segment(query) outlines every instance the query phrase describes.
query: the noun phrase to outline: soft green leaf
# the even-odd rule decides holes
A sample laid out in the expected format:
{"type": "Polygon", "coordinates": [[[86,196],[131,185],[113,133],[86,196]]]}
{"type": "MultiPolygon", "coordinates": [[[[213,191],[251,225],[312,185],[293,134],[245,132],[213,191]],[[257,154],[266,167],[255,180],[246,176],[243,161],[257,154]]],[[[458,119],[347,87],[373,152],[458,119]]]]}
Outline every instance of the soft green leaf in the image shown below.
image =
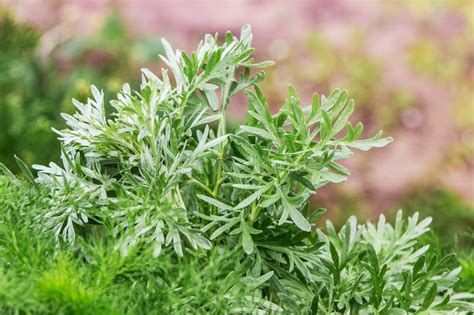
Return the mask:
{"type": "Polygon", "coordinates": [[[290,216],[292,220],[301,230],[305,231],[309,231],[311,230],[311,226],[307,220],[302,214],[302,213],[295,208],[291,207],[290,210],[290,216]]]}
{"type": "Polygon", "coordinates": [[[254,244],[253,243],[252,238],[246,227],[243,227],[242,230],[242,245],[244,250],[247,255],[249,255],[253,252],[254,248],[254,244]]]}
{"type": "Polygon", "coordinates": [[[228,210],[232,210],[234,209],[230,206],[220,201],[215,199],[201,194],[197,194],[196,196],[200,199],[208,203],[209,204],[221,209],[228,210]]]}
{"type": "Polygon", "coordinates": [[[16,159],[17,164],[25,177],[26,177],[26,179],[32,183],[34,183],[35,182],[34,177],[31,171],[24,161],[19,158],[18,156],[14,155],[15,161],[16,159]]]}
{"type": "Polygon", "coordinates": [[[240,202],[235,208],[237,210],[247,207],[249,205],[257,199],[262,195],[263,191],[262,189],[256,191],[255,192],[240,202]]]}
{"type": "Polygon", "coordinates": [[[209,105],[213,111],[218,111],[219,107],[219,102],[216,93],[212,90],[204,90],[204,94],[205,94],[209,105]]]}

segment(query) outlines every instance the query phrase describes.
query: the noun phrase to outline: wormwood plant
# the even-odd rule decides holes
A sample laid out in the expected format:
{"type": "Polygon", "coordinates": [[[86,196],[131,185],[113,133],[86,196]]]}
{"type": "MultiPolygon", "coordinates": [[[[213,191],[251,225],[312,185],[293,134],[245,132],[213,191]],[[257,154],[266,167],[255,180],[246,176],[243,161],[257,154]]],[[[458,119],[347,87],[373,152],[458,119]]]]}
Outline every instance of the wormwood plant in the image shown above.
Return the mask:
{"type": "MultiPolygon", "coordinates": [[[[288,98],[278,112],[272,115],[258,84],[265,75],[251,70],[270,66],[271,62],[254,63],[250,27],[244,26],[238,39],[228,32],[220,45],[217,36],[206,35],[196,51],[190,54],[172,49],[168,42],[162,41],[167,55],[162,57],[168,68],[162,70],[160,78],[145,68],[140,88],[135,91],[127,84],[110,104],[114,110],[110,115],[105,112],[103,93],[93,86],[91,99],[84,104],[74,100],[77,112],[73,115],[62,114],[69,128],[58,132],[62,147],[62,165],[34,166],[38,171],[37,183],[47,187],[49,204],[38,216],[48,231],[54,232],[58,241],[68,243],[75,248],[81,248],[80,241],[92,225],[99,225],[113,242],[116,251],[123,257],[133,254],[152,259],[176,259],[177,268],[189,269],[187,256],[212,265],[221,253],[239,265],[229,272],[229,287],[219,289],[214,299],[227,301],[227,312],[344,313],[404,314],[410,312],[467,309],[471,305],[450,290],[460,270],[452,268],[452,255],[442,259],[429,254],[427,247],[418,247],[416,239],[428,230],[429,219],[418,222],[417,214],[404,223],[400,213],[394,226],[384,222],[383,215],[377,225],[358,225],[354,217],[337,233],[329,222],[325,231],[314,231],[313,224],[325,211],[310,209],[308,199],[323,185],[345,181],[350,172],[338,162],[352,155],[352,149],[367,150],[385,145],[393,140],[378,133],[370,139],[359,139],[363,129],[362,123],[352,124],[348,121],[354,109],[354,102],[345,91],[336,89],[327,97],[314,95],[310,106],[302,106],[294,88],[290,86],[288,98]],[[245,93],[248,101],[247,122],[231,132],[227,127],[226,113],[233,96],[240,92],[245,93]]],[[[214,302],[195,302],[196,292],[191,292],[175,305],[183,305],[176,312],[197,309],[208,312],[216,311],[214,302]]]]}

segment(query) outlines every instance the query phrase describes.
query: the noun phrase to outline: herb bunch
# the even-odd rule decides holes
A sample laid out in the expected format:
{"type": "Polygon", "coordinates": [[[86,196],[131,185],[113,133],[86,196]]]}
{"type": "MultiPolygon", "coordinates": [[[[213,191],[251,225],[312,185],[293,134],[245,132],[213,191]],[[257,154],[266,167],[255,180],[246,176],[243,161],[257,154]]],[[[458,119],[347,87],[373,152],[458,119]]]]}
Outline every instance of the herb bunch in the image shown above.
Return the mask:
{"type": "Polygon", "coordinates": [[[69,128],[57,132],[62,145],[62,166],[52,163],[48,166],[33,165],[38,172],[36,182],[49,189],[48,206],[38,217],[57,238],[77,247],[78,234],[82,237],[92,225],[100,225],[113,241],[117,251],[124,257],[137,252],[144,256],[197,256],[212,258],[205,253],[226,252],[243,268],[236,268],[235,273],[244,286],[229,288],[225,295],[232,301],[232,294],[246,287],[244,298],[230,308],[239,312],[355,313],[363,311],[387,314],[394,310],[399,313],[436,309],[453,309],[470,306],[467,302],[457,302],[449,290],[459,270],[445,271],[446,261],[428,256],[426,247],[416,248],[416,239],[427,230],[427,220],[417,223],[416,215],[404,226],[400,215],[394,228],[381,218],[376,229],[373,225],[358,226],[354,217],[337,233],[329,223],[326,232],[313,231],[314,222],[324,213],[323,209],[310,209],[309,198],[323,185],[345,181],[350,172],[338,162],[352,156],[352,149],[367,150],[387,145],[392,139],[379,133],[368,139],[358,139],[363,131],[363,124],[352,125],[349,119],[355,107],[346,91],[336,89],[327,97],[314,95],[310,106],[302,106],[294,88],[290,86],[288,98],[277,113],[272,115],[258,84],[264,77],[263,72],[253,72],[273,62],[254,63],[250,26],[243,26],[239,39],[228,32],[220,45],[217,36],[206,35],[196,51],[190,54],[172,49],[168,42],[162,41],[167,55],[161,58],[167,66],[159,77],[144,68],[140,88],[135,91],[127,84],[111,103],[113,113],[106,113],[103,93],[93,86],[91,99],[84,104],[74,100],[77,111],[74,115],[62,114],[69,128]],[[248,103],[248,120],[234,131],[227,128],[226,113],[233,97],[240,92],[245,93],[248,103]]]}
{"type": "Polygon", "coordinates": [[[250,69],[272,64],[268,62],[255,64],[252,55],[250,27],[244,27],[239,40],[228,33],[223,44],[218,46],[217,37],[207,35],[196,51],[189,56],[182,51],[174,51],[165,40],[166,57],[161,57],[170,70],[163,70],[160,79],[145,68],[140,91],[134,91],[126,84],[111,105],[115,110],[109,119],[105,111],[103,93],[93,86],[91,99],[85,104],[73,101],[78,111],[74,115],[62,114],[70,129],[58,131],[63,148],[62,167],[52,163],[48,166],[33,165],[39,172],[37,182],[51,187],[51,211],[45,215],[57,236],[72,243],[75,238],[75,227],[94,222],[105,224],[111,223],[120,239],[120,247],[125,255],[128,247],[138,245],[153,248],[154,255],[158,256],[163,245],[172,245],[178,255],[183,255],[183,246],[208,249],[212,246],[211,242],[225,232],[240,243],[246,253],[251,254],[254,248],[253,240],[261,227],[278,234],[286,233],[309,232],[314,218],[308,218],[308,197],[327,182],[339,182],[345,180],[349,172],[336,161],[351,156],[350,148],[368,149],[385,145],[392,140],[378,135],[368,140],[357,140],[363,128],[360,123],[354,127],[347,121],[355,106],[344,91],[336,90],[327,98],[320,99],[315,93],[312,105],[302,109],[294,89],[290,87],[290,97],[278,113],[272,116],[262,94],[255,84],[263,78],[263,73],[251,76],[250,69]],[[231,134],[226,130],[226,112],[232,96],[244,89],[247,96],[249,107],[247,123],[231,134]],[[346,136],[335,137],[346,127],[346,136]]]}

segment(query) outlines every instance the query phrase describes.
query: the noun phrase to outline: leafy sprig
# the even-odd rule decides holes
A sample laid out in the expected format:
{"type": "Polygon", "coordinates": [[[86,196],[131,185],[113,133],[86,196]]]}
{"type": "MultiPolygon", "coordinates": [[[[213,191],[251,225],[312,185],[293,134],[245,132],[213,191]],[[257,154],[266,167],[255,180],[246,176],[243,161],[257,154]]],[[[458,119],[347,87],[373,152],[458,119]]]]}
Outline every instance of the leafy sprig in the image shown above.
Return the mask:
{"type": "Polygon", "coordinates": [[[250,27],[245,26],[239,39],[228,33],[220,46],[217,37],[206,35],[196,51],[189,55],[179,50],[173,51],[168,42],[162,41],[167,55],[161,57],[168,67],[159,78],[148,70],[143,70],[143,79],[139,91],[134,91],[126,84],[111,105],[115,111],[109,116],[105,111],[103,93],[93,86],[91,99],[85,104],[73,100],[78,111],[74,115],[62,114],[69,128],[58,132],[63,148],[63,168],[53,163],[49,167],[35,166],[39,173],[37,181],[51,187],[52,207],[45,216],[58,237],[73,243],[75,236],[75,226],[88,224],[92,220],[103,224],[113,221],[114,229],[120,240],[119,246],[125,255],[129,247],[140,243],[153,248],[154,255],[158,255],[163,245],[172,245],[178,255],[183,255],[183,237],[188,247],[209,249],[212,245],[210,240],[229,233],[239,236],[244,251],[250,255],[254,250],[253,237],[264,229],[270,229],[291,223],[301,230],[309,232],[312,226],[302,211],[314,190],[330,182],[340,182],[347,177],[348,171],[335,161],[350,156],[350,147],[365,149],[382,146],[392,140],[378,136],[370,140],[356,140],[362,131],[361,123],[354,128],[347,122],[355,106],[345,91],[337,90],[320,101],[316,94],[309,109],[301,108],[294,89],[290,87],[290,97],[276,115],[270,115],[268,104],[256,84],[263,78],[262,72],[252,76],[249,69],[267,66],[270,62],[255,64],[252,55],[250,27]],[[244,89],[249,102],[249,118],[235,133],[227,133],[225,115],[232,96],[244,89]],[[335,136],[346,126],[346,135],[339,138],[335,136]],[[203,220],[210,223],[200,230],[203,220]],[[211,124],[217,122],[216,132],[211,124]]]}
{"type": "Polygon", "coordinates": [[[370,222],[359,226],[355,217],[351,217],[345,225],[337,232],[329,222],[326,227],[326,231],[318,230],[318,236],[324,243],[315,262],[317,272],[314,275],[317,288],[313,302],[313,307],[324,313],[338,312],[343,313],[405,314],[414,313],[425,314],[442,313],[448,311],[472,310],[474,305],[466,300],[474,297],[468,294],[459,295],[453,292],[452,287],[457,281],[461,269],[456,266],[455,254],[439,258],[428,251],[428,246],[419,245],[419,237],[427,232],[432,219],[428,218],[420,221],[417,213],[404,222],[401,211],[399,210],[394,227],[387,222],[382,214],[376,226],[370,222]]]}

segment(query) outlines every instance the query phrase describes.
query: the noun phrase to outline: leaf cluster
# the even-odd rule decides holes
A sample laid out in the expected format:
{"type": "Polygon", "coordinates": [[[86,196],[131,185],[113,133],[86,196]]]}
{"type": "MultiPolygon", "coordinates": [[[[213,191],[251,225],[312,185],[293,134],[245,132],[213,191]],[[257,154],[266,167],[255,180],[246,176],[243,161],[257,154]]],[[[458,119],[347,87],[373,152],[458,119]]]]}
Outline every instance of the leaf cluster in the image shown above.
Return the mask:
{"type": "Polygon", "coordinates": [[[345,91],[336,90],[327,98],[315,95],[311,106],[301,108],[294,89],[290,87],[290,97],[276,115],[270,115],[269,108],[256,84],[263,78],[263,73],[250,74],[250,68],[264,67],[271,62],[253,63],[250,27],[244,27],[239,39],[228,33],[220,46],[217,37],[207,35],[196,51],[189,55],[178,50],[174,51],[167,42],[163,41],[167,57],[161,57],[169,69],[163,70],[160,78],[144,68],[140,91],[133,91],[127,84],[110,104],[115,110],[109,119],[105,111],[103,93],[93,86],[91,99],[85,104],[74,100],[77,111],[74,115],[62,114],[69,128],[58,132],[63,148],[63,166],[52,163],[48,166],[34,165],[39,172],[37,182],[51,188],[51,209],[45,215],[48,225],[58,236],[71,243],[75,240],[75,227],[91,223],[111,224],[119,237],[122,253],[139,243],[153,248],[154,255],[158,256],[163,246],[172,245],[178,255],[183,255],[183,247],[210,249],[211,241],[224,234],[240,240],[246,253],[251,254],[253,250],[253,235],[260,234],[262,228],[286,233],[312,230],[308,217],[308,198],[318,188],[330,182],[342,182],[350,172],[336,161],[351,156],[351,148],[366,150],[384,145],[392,140],[377,134],[373,139],[357,140],[362,131],[362,123],[353,127],[348,120],[355,106],[345,91]],[[244,89],[249,102],[249,118],[234,134],[226,130],[226,111],[231,97],[244,89]],[[345,136],[335,137],[342,129],[346,129],[345,136]]]}

